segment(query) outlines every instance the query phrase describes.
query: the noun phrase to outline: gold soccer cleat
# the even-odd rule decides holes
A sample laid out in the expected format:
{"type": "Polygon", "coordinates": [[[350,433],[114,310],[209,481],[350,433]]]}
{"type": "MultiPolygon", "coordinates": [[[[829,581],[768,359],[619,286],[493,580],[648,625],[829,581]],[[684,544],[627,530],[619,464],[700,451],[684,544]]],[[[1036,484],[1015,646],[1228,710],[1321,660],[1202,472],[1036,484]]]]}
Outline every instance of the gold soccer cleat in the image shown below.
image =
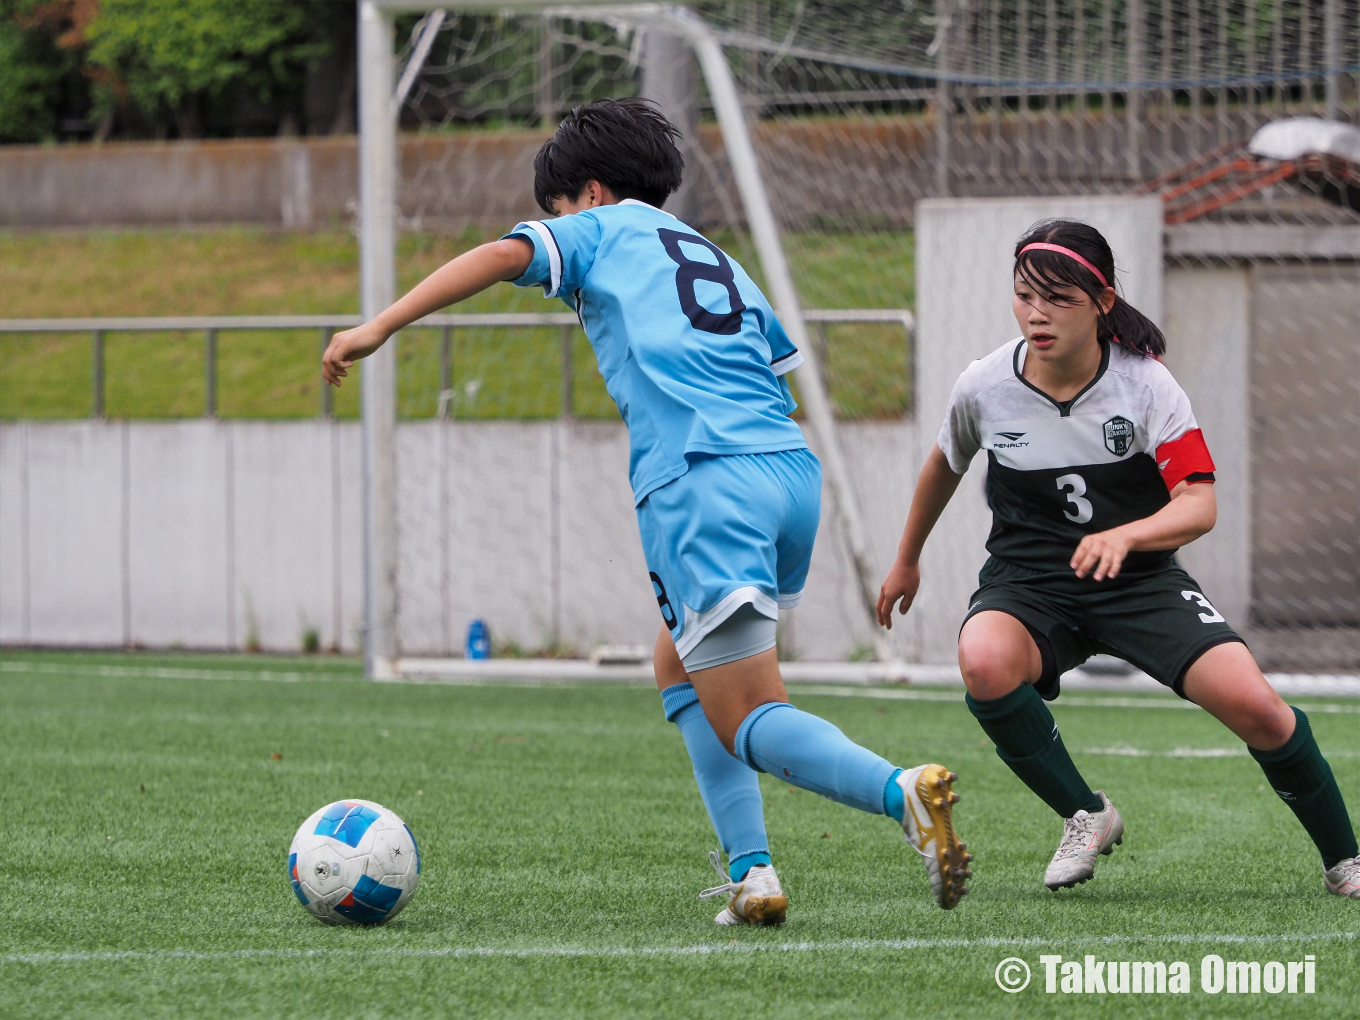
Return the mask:
{"type": "Polygon", "coordinates": [[[951,789],[957,775],[937,764],[926,764],[901,773],[896,780],[903,792],[905,804],[903,827],[907,842],[923,857],[935,899],[944,910],[952,909],[967,891],[965,881],[973,875],[966,865],[974,859],[966,851],[966,844],[959,841],[952,825],[951,806],[960,799],[951,789]]]}
{"type": "Polygon", "coordinates": [[[774,926],[784,924],[788,902],[772,866],[766,865],[753,866],[740,882],[730,881],[721,864],[720,854],[715,850],[709,853],[709,862],[724,881],[722,885],[704,890],[699,897],[705,899],[726,894],[732,895],[729,902],[715,918],[715,923],[721,926],[748,924],[774,926]]]}

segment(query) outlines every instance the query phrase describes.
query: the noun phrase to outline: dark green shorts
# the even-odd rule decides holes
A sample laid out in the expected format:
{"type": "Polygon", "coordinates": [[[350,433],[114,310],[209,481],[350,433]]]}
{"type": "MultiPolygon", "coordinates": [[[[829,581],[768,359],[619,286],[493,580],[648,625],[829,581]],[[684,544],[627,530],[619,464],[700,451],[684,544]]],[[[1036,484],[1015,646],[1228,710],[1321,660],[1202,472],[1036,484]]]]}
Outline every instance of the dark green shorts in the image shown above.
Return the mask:
{"type": "Polygon", "coordinates": [[[1044,671],[1035,688],[1048,701],[1058,697],[1060,676],[1099,652],[1123,658],[1184,697],[1182,685],[1186,671],[1205,651],[1218,644],[1243,641],[1204,596],[1195,580],[1174,562],[1153,572],[1098,582],[1076,578],[1071,571],[1041,573],[991,557],[979,574],[979,588],[972,596],[966,619],[984,611],[1001,611],[1022,621],[1040,649],[1044,671]]]}

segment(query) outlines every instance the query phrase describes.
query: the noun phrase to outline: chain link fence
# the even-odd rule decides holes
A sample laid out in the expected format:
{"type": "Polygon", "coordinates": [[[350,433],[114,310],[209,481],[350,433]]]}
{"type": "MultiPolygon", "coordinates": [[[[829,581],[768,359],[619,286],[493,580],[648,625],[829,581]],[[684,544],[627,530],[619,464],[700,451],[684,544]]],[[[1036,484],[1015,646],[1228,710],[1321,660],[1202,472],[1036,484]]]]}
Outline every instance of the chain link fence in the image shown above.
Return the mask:
{"type": "MultiPolygon", "coordinates": [[[[1202,2],[1195,0],[939,0],[933,3],[764,3],[699,3],[693,10],[718,36],[736,77],[800,295],[805,308],[911,310],[915,305],[915,203],[939,197],[1158,195],[1164,211],[1168,326],[1172,348],[1193,349],[1211,332],[1238,337],[1244,383],[1234,420],[1245,448],[1242,544],[1252,645],[1270,665],[1310,670],[1360,666],[1360,552],[1357,548],[1360,398],[1360,5],[1353,0],[1202,2]],[[1208,296],[1228,302],[1218,322],[1186,312],[1208,296]]],[[[401,202],[405,225],[488,236],[538,212],[528,196],[532,155],[565,110],[590,99],[640,94],[656,99],[685,132],[686,186],[666,207],[711,236],[758,276],[741,206],[702,80],[684,42],[618,14],[584,18],[566,8],[525,16],[450,14],[437,26],[414,16],[402,22],[401,68],[435,28],[402,109],[401,202]]],[[[890,556],[919,457],[939,423],[912,419],[915,353],[899,322],[828,322],[812,328],[852,461],[864,453],[857,475],[878,554],[890,556]],[[878,476],[868,452],[900,458],[878,476]]],[[[570,622],[572,595],[592,570],[557,553],[547,556],[557,589],[551,621],[509,627],[519,645],[587,644],[592,636],[570,622]]],[[[588,536],[632,525],[597,499],[588,512],[608,518],[568,524],[562,504],[550,501],[531,531],[607,559],[588,536]]],[[[843,600],[824,608],[828,633],[795,635],[787,645],[850,654],[868,643],[862,625],[843,600]]],[[[445,392],[431,343],[400,375],[404,413],[429,413],[445,392]]],[[[498,338],[486,340],[486,364],[513,360],[498,338]]],[[[577,338],[576,373],[595,378],[583,339],[577,338]]],[[[827,575],[846,577],[841,550],[828,548],[827,575]]],[[[436,604],[428,592],[407,586],[403,604],[436,604]]],[[[402,647],[436,651],[434,643],[408,630],[402,647]]],[[[584,415],[613,416],[596,393],[584,415]]],[[[468,393],[465,380],[444,396],[456,404],[468,393]]],[[[1002,300],[1001,296],[961,293],[960,301],[1002,300]]],[[[904,637],[896,649],[909,657],[920,650],[904,637]]],[[[633,602],[623,598],[616,613],[631,620],[633,602]]]]}

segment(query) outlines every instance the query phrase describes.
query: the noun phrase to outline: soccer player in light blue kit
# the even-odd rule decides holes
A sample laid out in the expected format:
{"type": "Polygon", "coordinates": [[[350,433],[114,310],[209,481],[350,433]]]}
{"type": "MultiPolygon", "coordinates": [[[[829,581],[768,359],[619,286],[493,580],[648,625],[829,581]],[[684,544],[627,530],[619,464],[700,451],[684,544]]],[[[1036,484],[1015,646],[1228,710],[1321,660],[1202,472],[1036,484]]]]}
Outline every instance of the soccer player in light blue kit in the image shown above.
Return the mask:
{"type": "Polygon", "coordinates": [[[674,143],[679,132],[647,101],[599,100],[573,110],[535,158],[535,198],[556,219],[521,223],[504,237],[455,258],[370,322],[335,336],[322,360],[326,381],[338,386],[355,360],[369,355],[404,325],[503,281],[542,288],[546,297],[563,299],[577,313],[630,436],[630,477],[645,557],[663,622],[654,664],[666,717],[679,726],[704,803],[728,860],[727,872],[710,856],[724,883],[702,894],[730,896],[717,924],[779,924],[786,918],[787,901],[771,863],[757,773],[762,771],[845,804],[895,819],[923,859],[938,905],[952,909],[964,892],[970,857],[952,829],[953,773],[934,763],[905,771],[852,742],[832,724],[790,705],[775,652],[777,615],[801,599],[820,514],[821,469],[790,414],[795,406],[784,374],[802,362],[767,301],[742,268],[712,243],[659,207],[680,183],[684,163],[674,143]]]}

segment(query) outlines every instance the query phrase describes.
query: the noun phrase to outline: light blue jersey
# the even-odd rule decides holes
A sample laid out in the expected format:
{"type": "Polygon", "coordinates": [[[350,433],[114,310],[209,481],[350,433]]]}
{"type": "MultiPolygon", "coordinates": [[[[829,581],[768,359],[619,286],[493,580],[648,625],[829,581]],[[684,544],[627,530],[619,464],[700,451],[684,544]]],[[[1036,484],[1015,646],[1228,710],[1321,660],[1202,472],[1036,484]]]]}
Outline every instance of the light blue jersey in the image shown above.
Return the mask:
{"type": "Polygon", "coordinates": [[[692,456],[768,453],[807,448],[800,427],[788,417],[795,405],[783,376],[802,361],[764,296],[738,263],[674,216],[632,199],[545,221],[521,222],[508,236],[524,238],[534,245],[534,260],[515,286],[542,285],[546,297],[559,297],[576,311],[597,357],[606,386],[630,434],[630,482],[638,505],[655,489],[687,473],[692,456]]]}

